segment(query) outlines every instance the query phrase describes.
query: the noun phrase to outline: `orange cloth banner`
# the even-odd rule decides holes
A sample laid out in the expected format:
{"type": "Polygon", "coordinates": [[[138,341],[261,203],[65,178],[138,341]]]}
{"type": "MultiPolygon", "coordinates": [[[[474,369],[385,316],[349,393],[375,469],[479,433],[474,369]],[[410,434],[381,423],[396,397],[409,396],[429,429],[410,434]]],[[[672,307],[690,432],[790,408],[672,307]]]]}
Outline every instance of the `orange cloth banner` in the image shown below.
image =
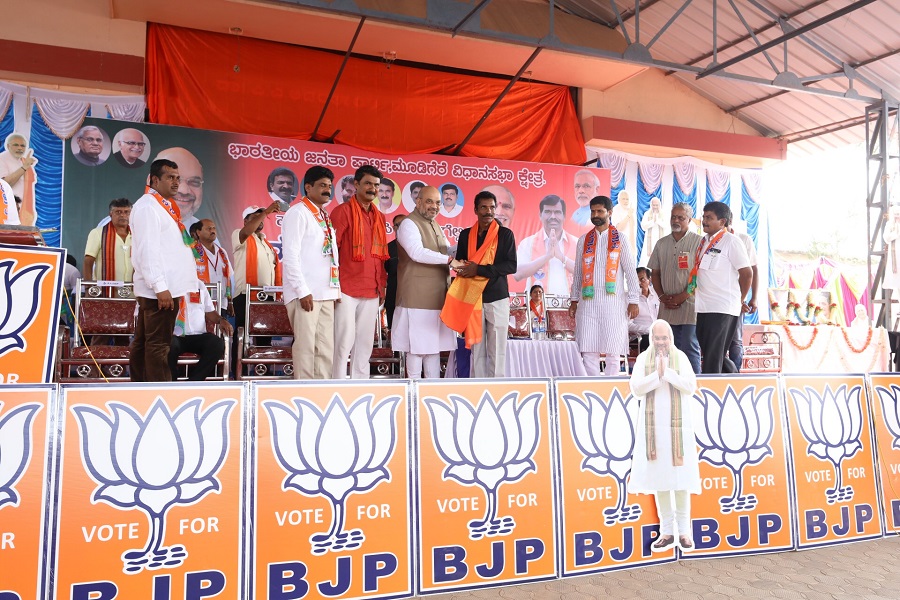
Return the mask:
{"type": "MultiPolygon", "coordinates": [[[[309,140],[343,59],[340,54],[278,43],[150,23],[147,40],[147,96],[151,120],[156,123],[309,140]]],[[[350,58],[317,135],[320,141],[341,130],[334,141],[371,151],[390,153],[433,153],[462,141],[508,84],[504,79],[472,76],[394,65],[389,70],[385,65],[360,58],[350,58]]],[[[520,81],[516,83],[461,152],[465,156],[564,164],[582,164],[586,159],[583,135],[568,87],[520,81]]]]}

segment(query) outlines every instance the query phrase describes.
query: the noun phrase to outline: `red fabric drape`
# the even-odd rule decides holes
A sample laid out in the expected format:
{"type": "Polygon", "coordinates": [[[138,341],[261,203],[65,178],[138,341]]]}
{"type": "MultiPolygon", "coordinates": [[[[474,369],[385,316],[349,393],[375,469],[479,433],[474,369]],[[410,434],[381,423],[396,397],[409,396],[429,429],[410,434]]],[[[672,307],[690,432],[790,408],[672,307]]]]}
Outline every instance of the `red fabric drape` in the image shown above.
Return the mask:
{"type": "MultiPolygon", "coordinates": [[[[151,120],[157,123],[309,140],[343,58],[337,54],[285,44],[150,23],[147,38],[147,95],[151,120]]],[[[461,142],[508,83],[504,80],[434,71],[350,58],[318,133],[323,140],[339,129],[336,142],[367,150],[393,154],[430,153],[461,142]]],[[[586,159],[582,132],[568,87],[521,82],[514,86],[465,147],[462,155],[561,164],[582,164],[586,159]]]]}

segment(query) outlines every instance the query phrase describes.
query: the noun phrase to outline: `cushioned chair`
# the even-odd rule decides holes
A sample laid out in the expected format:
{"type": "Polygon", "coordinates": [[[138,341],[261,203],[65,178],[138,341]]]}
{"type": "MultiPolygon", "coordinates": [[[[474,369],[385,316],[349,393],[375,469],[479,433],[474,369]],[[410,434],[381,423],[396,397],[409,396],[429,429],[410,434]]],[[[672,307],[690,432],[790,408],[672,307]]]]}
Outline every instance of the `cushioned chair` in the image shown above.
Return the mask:
{"type": "Polygon", "coordinates": [[[575,340],[575,319],[569,313],[570,299],[564,296],[545,295],[544,302],[546,315],[547,331],[547,338],[554,340],[575,340]]]}
{"type": "Polygon", "coordinates": [[[248,285],[246,293],[245,326],[238,329],[238,346],[235,379],[288,379],[293,377],[292,349],[288,346],[258,345],[258,338],[291,337],[293,333],[281,292],[273,287],[257,287],[248,285]],[[248,374],[244,374],[245,365],[249,369],[248,374]]]}
{"type": "Polygon", "coordinates": [[[531,339],[531,321],[529,312],[528,299],[527,294],[523,293],[517,293],[510,296],[510,312],[508,334],[508,339],[531,339]]]}

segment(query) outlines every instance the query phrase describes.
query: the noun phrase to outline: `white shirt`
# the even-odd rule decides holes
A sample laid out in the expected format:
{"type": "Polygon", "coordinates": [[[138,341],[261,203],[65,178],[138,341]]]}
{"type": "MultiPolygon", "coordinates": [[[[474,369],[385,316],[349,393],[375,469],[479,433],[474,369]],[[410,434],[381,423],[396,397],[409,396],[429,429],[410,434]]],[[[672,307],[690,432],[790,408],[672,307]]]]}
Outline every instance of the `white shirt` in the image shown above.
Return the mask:
{"type": "MultiPolygon", "coordinates": [[[[412,221],[405,225],[406,219],[401,223],[397,233],[397,241],[399,245],[403,247],[412,261],[425,264],[448,264],[448,254],[439,253],[424,247],[419,229],[412,221]]],[[[449,249],[449,244],[444,237],[445,243],[445,248],[449,249]]]]}
{"type": "Polygon", "coordinates": [[[208,332],[206,321],[206,313],[211,312],[215,312],[215,307],[205,285],[197,279],[200,295],[200,303],[189,302],[189,295],[186,295],[183,300],[186,306],[184,331],[184,335],[200,335],[208,332]]]}
{"type": "MultiPolygon", "coordinates": [[[[223,260],[218,250],[222,247],[218,244],[218,240],[214,240],[214,251],[211,251],[201,244],[200,245],[210,267],[209,278],[210,283],[219,283],[222,290],[226,290],[226,285],[230,285],[232,290],[232,295],[237,294],[234,290],[234,270],[231,266],[229,273],[229,281],[226,282],[224,272],[226,264],[231,265],[226,252],[222,249],[223,260]]],[[[226,309],[228,300],[224,299],[226,309]]]]}
{"type": "Polygon", "coordinates": [[[64,266],[63,279],[64,287],[67,292],[75,291],[74,290],[77,284],[77,279],[81,277],[79,270],[75,267],[67,262],[64,266]]]}
{"type": "Polygon", "coordinates": [[[0,178],[0,223],[11,225],[21,225],[18,212],[12,187],[4,180],[0,178]]]}
{"type": "Polygon", "coordinates": [[[697,313],[718,313],[739,316],[742,302],[739,283],[738,270],[751,267],[744,244],[734,235],[726,231],[715,247],[706,252],[711,237],[706,235],[700,245],[701,260],[698,272],[697,288],[695,293],[697,313]]]}
{"type": "Polygon", "coordinates": [[[737,232],[734,234],[743,242],[751,267],[758,265],[756,250],[752,239],[747,233],[737,232]]]}
{"type": "Polygon", "coordinates": [[[157,293],[168,290],[173,298],[181,297],[193,289],[197,280],[196,265],[191,250],[185,244],[178,226],[173,218],[158,202],[154,196],[145,193],[133,206],[130,217],[130,225],[132,233],[132,265],[134,269],[134,292],[136,296],[155,299],[157,293]]]}
{"type": "MultiPolygon", "coordinates": [[[[298,202],[285,213],[282,221],[283,291],[285,304],[295,299],[300,299],[312,294],[314,302],[338,299],[341,294],[339,287],[331,287],[331,275],[332,257],[322,253],[325,240],[325,232],[312,213],[303,202],[298,202]]],[[[336,237],[333,228],[329,228],[336,263],[337,257],[336,237]]]]}
{"type": "Polygon", "coordinates": [[[650,327],[657,318],[660,304],[659,298],[653,289],[651,288],[648,296],[645,297],[641,292],[638,297],[638,304],[639,314],[629,324],[629,333],[638,333],[642,335],[649,333],[650,327]]]}

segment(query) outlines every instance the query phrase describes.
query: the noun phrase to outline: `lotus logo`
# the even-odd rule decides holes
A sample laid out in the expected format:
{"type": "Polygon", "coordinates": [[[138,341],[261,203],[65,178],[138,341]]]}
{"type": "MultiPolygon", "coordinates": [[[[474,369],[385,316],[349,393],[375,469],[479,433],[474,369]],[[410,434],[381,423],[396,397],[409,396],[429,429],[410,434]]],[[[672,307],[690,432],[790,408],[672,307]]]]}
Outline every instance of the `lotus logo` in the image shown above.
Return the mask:
{"type": "Polygon", "coordinates": [[[158,397],[144,417],[128,405],[117,402],[108,403],[111,414],[91,406],[74,406],[72,410],[77,418],[81,434],[83,462],[88,473],[99,485],[92,495],[92,502],[105,502],[119,509],[139,509],[149,517],[151,531],[146,548],[126,551],[122,556],[125,573],[134,574],[141,571],[176,567],[184,563],[189,553],[183,545],[163,547],[167,511],[174,506],[195,504],[210,492],[220,490],[221,486],[216,476],[227,454],[229,443],[227,420],[235,401],[225,399],[214,404],[201,414],[202,398],[191,399],[171,413],[162,398],[158,397]]]}
{"type": "Polygon", "coordinates": [[[15,349],[22,350],[26,349],[26,343],[22,336],[34,320],[40,306],[40,285],[45,275],[52,269],[49,264],[37,264],[26,267],[13,274],[12,272],[18,261],[11,259],[0,261],[0,323],[0,357],[15,349]]]}
{"type": "Polygon", "coordinates": [[[511,516],[497,517],[497,493],[501,483],[512,483],[522,479],[528,472],[537,471],[532,456],[536,449],[540,435],[537,410],[543,394],[533,393],[517,404],[518,392],[508,393],[496,406],[490,394],[486,390],[476,410],[462,396],[450,395],[450,406],[435,397],[423,400],[429,410],[436,452],[447,466],[443,472],[443,479],[453,479],[464,485],[481,487],[485,493],[487,506],[484,518],[470,521],[468,525],[470,539],[477,540],[489,536],[503,536],[512,533],[516,524],[511,516]]]}
{"type": "Polygon", "coordinates": [[[828,504],[851,501],[854,494],[853,486],[842,487],[842,461],[853,456],[863,448],[860,439],[862,424],[862,418],[860,400],[861,386],[854,386],[849,392],[846,384],[833,391],[827,384],[822,395],[815,389],[808,386],[803,390],[792,388],[789,391],[794,401],[802,434],[809,443],[807,453],[825,461],[831,462],[835,472],[835,487],[826,491],[826,500],[828,504]]]}
{"type": "Polygon", "coordinates": [[[897,402],[900,397],[900,386],[891,384],[889,388],[878,386],[876,391],[880,399],[886,427],[893,437],[892,448],[900,449],[900,403],[897,402]]]}
{"type": "Polygon", "coordinates": [[[400,400],[399,395],[386,398],[373,408],[374,395],[368,394],[357,399],[348,411],[339,395],[335,395],[323,414],[317,406],[304,398],[294,398],[296,412],[285,404],[271,400],[262,403],[270,418],[273,450],[280,465],[288,474],[282,485],[283,490],[293,489],[307,496],[325,496],[332,504],[332,521],[328,532],[314,534],[310,538],[313,555],[359,548],[366,539],[361,529],[345,530],[346,502],[350,494],[366,492],[382,481],[392,479],[386,466],[393,455],[396,443],[395,412],[400,400]]]}
{"type": "Polygon", "coordinates": [[[738,397],[730,384],[721,398],[711,390],[704,388],[695,397],[703,409],[703,423],[695,432],[697,443],[702,447],[699,458],[714,466],[727,467],[732,473],[734,493],[730,496],[724,496],[719,499],[721,512],[725,514],[753,510],[759,502],[754,494],[743,495],[743,471],[746,466],[758,464],[773,453],[769,445],[774,429],[774,421],[771,402],[775,388],[767,387],[757,392],[755,386],[748,387],[738,397]]]}
{"type": "Polygon", "coordinates": [[[585,458],[581,464],[581,471],[589,470],[599,475],[609,475],[616,479],[618,487],[618,500],[615,506],[603,511],[606,525],[637,520],[642,512],[640,505],[627,503],[626,481],[631,471],[635,440],[635,430],[637,403],[631,394],[624,400],[616,388],[607,403],[599,396],[590,392],[584,392],[583,396],[564,394],[563,399],[569,411],[571,432],[576,445],[585,458]]]}
{"type": "MultiPolygon", "coordinates": [[[[14,488],[24,473],[29,463],[32,445],[31,438],[31,427],[35,415],[43,407],[38,403],[28,403],[20,406],[0,416],[0,510],[6,505],[19,506],[19,496],[14,488]]],[[[4,404],[0,402],[0,410],[4,404]]]]}

